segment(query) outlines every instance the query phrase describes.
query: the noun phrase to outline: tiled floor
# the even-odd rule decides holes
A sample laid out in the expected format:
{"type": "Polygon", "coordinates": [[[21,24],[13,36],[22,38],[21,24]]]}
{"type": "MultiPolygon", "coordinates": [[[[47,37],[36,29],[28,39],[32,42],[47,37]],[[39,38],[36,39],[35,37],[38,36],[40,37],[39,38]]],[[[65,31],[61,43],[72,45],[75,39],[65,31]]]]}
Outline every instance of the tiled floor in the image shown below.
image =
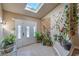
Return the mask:
{"type": "Polygon", "coordinates": [[[52,48],[54,47],[43,46],[42,44],[38,43],[34,44],[33,44],[29,46],[28,46],[18,49],[17,54],[19,56],[57,56],[57,55],[54,49],[52,48]]]}

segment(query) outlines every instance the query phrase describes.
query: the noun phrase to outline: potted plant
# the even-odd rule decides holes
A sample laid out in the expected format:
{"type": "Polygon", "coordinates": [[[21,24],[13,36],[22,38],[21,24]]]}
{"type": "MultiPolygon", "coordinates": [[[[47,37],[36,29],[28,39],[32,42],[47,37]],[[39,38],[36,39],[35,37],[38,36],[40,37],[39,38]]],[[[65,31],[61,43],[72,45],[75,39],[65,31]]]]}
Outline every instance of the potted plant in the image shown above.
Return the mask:
{"type": "Polygon", "coordinates": [[[72,44],[71,43],[70,38],[66,37],[67,38],[64,38],[63,42],[62,40],[63,46],[66,50],[70,50],[72,44]]]}
{"type": "Polygon", "coordinates": [[[43,45],[52,46],[53,43],[52,42],[49,36],[48,35],[44,35],[43,41],[43,45]]]}
{"type": "Polygon", "coordinates": [[[46,38],[44,34],[43,37],[42,41],[43,45],[46,45],[46,38]]]}
{"type": "Polygon", "coordinates": [[[2,48],[4,49],[4,53],[8,53],[12,51],[14,46],[15,39],[15,35],[11,34],[6,36],[5,37],[2,43],[3,43],[3,47],[2,48]]]}
{"type": "Polygon", "coordinates": [[[39,43],[42,42],[41,35],[41,33],[39,32],[35,32],[35,36],[38,44],[39,43]]]}

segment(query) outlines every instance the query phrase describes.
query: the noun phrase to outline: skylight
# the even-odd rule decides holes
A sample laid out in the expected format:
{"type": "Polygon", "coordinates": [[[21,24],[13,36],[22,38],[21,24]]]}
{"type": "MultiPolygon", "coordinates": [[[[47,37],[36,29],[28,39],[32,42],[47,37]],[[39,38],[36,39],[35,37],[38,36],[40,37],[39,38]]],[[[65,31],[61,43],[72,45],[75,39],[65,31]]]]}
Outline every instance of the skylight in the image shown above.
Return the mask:
{"type": "Polygon", "coordinates": [[[38,3],[27,3],[25,9],[33,12],[37,13],[39,10],[43,5],[44,4],[38,3]]]}

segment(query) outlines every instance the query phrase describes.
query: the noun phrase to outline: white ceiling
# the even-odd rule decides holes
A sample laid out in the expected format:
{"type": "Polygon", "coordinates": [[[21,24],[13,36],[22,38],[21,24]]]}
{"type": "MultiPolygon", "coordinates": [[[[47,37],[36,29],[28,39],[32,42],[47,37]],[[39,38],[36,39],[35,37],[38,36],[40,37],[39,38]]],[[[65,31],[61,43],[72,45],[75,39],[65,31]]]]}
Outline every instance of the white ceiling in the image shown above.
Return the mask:
{"type": "Polygon", "coordinates": [[[42,7],[38,12],[39,13],[34,13],[24,9],[26,4],[27,3],[3,3],[2,6],[3,4],[3,9],[7,11],[14,12],[12,13],[17,13],[29,16],[37,18],[42,18],[43,17],[55,8],[58,4],[56,3],[45,3],[42,7]]]}

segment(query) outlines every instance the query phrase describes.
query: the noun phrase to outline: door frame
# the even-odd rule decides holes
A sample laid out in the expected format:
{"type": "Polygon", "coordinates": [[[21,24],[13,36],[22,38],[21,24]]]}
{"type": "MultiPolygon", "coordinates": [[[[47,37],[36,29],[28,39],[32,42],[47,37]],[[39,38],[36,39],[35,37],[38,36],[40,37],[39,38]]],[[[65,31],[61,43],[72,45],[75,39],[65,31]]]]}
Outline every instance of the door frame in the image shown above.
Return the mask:
{"type": "MultiPolygon", "coordinates": [[[[26,22],[30,23],[30,21],[35,23],[36,25],[36,29],[37,27],[37,22],[29,20],[25,20],[17,19],[15,21],[15,33],[16,35],[17,36],[17,29],[16,31],[17,24],[21,24],[19,23],[23,24],[21,23],[26,22]]],[[[17,40],[20,40],[18,39],[17,38],[17,37],[16,38],[16,42],[17,44],[17,40]]],[[[30,44],[36,43],[36,40],[32,43],[30,44]]],[[[37,32],[37,29],[36,30],[37,32]]],[[[22,45],[23,45],[23,44],[22,43],[22,45]]],[[[28,45],[28,44],[27,43],[27,45],[28,45]]],[[[18,48],[19,48],[19,47],[18,46],[18,48]]]]}

